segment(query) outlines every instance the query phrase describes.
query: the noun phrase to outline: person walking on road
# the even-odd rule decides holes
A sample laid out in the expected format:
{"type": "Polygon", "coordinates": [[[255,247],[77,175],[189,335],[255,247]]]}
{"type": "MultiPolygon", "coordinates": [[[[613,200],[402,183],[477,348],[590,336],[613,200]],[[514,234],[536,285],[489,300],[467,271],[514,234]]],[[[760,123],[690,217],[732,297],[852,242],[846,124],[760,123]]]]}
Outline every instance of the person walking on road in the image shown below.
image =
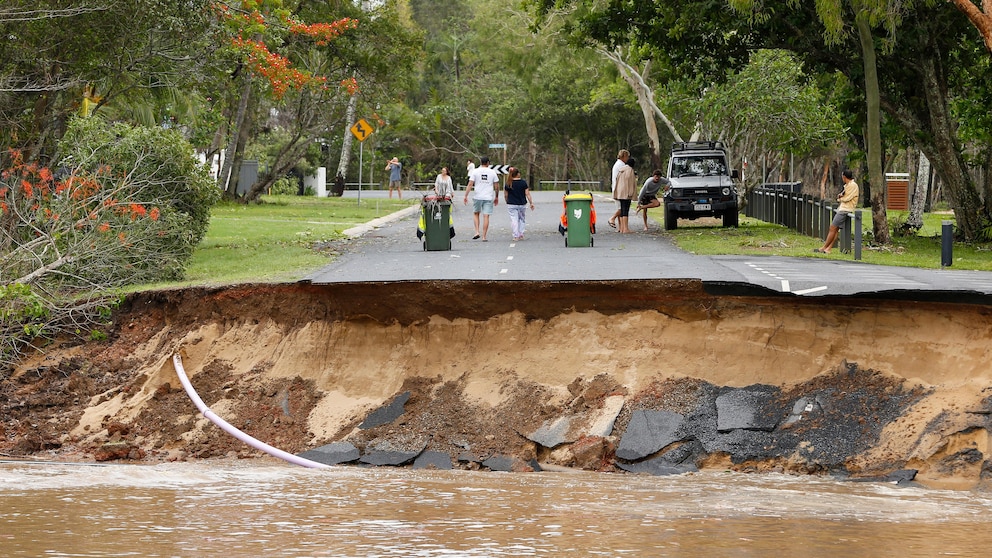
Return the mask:
{"type": "Polygon", "coordinates": [[[860,190],[859,185],[853,180],[853,172],[847,168],[842,174],[842,179],[844,183],[844,190],[837,197],[840,204],[829,228],[828,234],[822,247],[813,249],[813,253],[829,254],[838,235],[840,229],[844,224],[852,212],[856,209],[860,194],[860,190]]]}
{"type": "Polygon", "coordinates": [[[618,202],[619,206],[617,221],[620,233],[627,234],[631,232],[629,228],[629,210],[633,199],[637,193],[636,176],[633,166],[636,162],[633,157],[628,157],[626,164],[618,173],[614,193],[614,199],[618,202]]]}
{"type": "Polygon", "coordinates": [[[472,192],[473,200],[473,219],[475,230],[473,240],[480,238],[480,220],[481,222],[481,238],[484,243],[487,239],[490,217],[499,200],[497,194],[499,186],[498,174],[489,167],[489,158],[484,156],[480,158],[480,166],[474,169],[468,183],[463,204],[468,205],[469,192],[472,192]]]}
{"type": "Polygon", "coordinates": [[[394,188],[397,192],[398,198],[402,200],[401,185],[401,173],[402,165],[397,157],[393,157],[388,163],[385,168],[385,170],[390,172],[388,190],[389,188],[389,197],[391,200],[394,188]]]}
{"type": "Polygon", "coordinates": [[[504,190],[504,199],[510,219],[513,241],[523,240],[525,230],[527,205],[534,211],[534,205],[527,181],[521,178],[520,170],[514,167],[510,167],[504,190]]]}
{"type": "Polygon", "coordinates": [[[443,167],[438,175],[437,175],[434,186],[434,193],[440,198],[449,200],[453,197],[454,191],[451,178],[447,167],[443,167]]]}
{"type": "MultiPolygon", "coordinates": [[[[620,170],[626,166],[626,163],[630,155],[628,150],[622,148],[618,153],[617,159],[612,167],[611,182],[611,194],[615,199],[615,194],[617,182],[617,177],[620,170]]],[[[616,210],[612,216],[608,221],[609,226],[612,228],[616,228],[616,222],[620,214],[620,204],[616,203],[616,210]]]]}
{"type": "Polygon", "coordinates": [[[638,195],[638,204],[634,213],[643,211],[643,222],[645,231],[649,230],[647,219],[647,209],[661,206],[658,194],[661,189],[670,187],[670,181],[663,177],[663,172],[659,169],[655,169],[652,175],[644,183],[638,195]]]}

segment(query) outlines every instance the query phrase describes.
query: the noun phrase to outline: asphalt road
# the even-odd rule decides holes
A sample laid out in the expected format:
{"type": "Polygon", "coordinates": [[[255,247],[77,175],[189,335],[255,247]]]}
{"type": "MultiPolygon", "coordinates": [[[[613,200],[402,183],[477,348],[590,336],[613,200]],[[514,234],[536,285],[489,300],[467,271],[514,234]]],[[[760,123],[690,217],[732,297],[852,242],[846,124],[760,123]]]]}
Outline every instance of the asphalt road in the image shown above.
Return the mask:
{"type": "MultiPolygon", "coordinates": [[[[500,202],[491,217],[488,241],[474,240],[471,205],[463,205],[463,192],[457,192],[452,209],[456,233],[451,250],[425,251],[416,234],[419,207],[413,207],[346,232],[352,237],[336,261],[305,279],[313,283],[427,280],[443,279],[486,280],[588,281],[622,279],[699,279],[711,293],[750,294],[789,293],[800,296],[855,295],[992,304],[992,272],[891,267],[837,259],[747,256],[696,256],[677,249],[656,221],[649,219],[649,230],[644,231],[640,218],[631,221],[632,234],[621,235],[606,224],[615,207],[606,194],[594,193],[598,224],[593,247],[567,247],[557,227],[562,213],[562,192],[533,192],[536,209],[528,210],[525,240],[512,242],[506,206],[500,202]]],[[[387,194],[382,191],[364,191],[360,203],[373,203],[387,194]]],[[[357,192],[347,191],[346,197],[357,198],[357,192]]],[[[810,238],[811,249],[818,244],[810,238]]]]}

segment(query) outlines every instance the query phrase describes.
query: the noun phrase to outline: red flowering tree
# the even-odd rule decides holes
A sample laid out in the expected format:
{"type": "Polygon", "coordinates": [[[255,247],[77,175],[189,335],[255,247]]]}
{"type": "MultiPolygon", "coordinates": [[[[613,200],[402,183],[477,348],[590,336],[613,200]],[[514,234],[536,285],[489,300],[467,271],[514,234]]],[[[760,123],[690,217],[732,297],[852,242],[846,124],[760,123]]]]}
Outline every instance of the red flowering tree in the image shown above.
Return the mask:
{"type": "Polygon", "coordinates": [[[217,191],[203,169],[194,161],[191,147],[174,131],[107,125],[93,118],[74,122],[61,145],[65,155],[57,171],[26,161],[20,152],[12,150],[5,154],[0,179],[0,371],[11,366],[25,346],[65,334],[88,333],[106,315],[115,290],[124,285],[181,277],[185,264],[206,228],[209,208],[217,199],[217,191]]]}
{"type": "Polygon", "coordinates": [[[240,163],[248,135],[241,132],[252,123],[252,107],[259,107],[257,96],[262,96],[285,112],[291,112],[295,117],[288,143],[280,148],[276,161],[267,161],[270,172],[251,188],[244,197],[247,201],[256,198],[268,185],[295,165],[316,138],[326,131],[326,119],[320,115],[336,105],[343,105],[341,99],[358,91],[357,81],[345,68],[328,64],[328,46],[344,33],[357,27],[358,20],[346,17],[330,22],[308,23],[300,20],[278,0],[245,0],[235,3],[217,2],[215,8],[228,34],[229,44],[239,68],[232,75],[241,82],[235,91],[231,125],[228,131],[227,156],[218,178],[219,184],[229,197],[234,197],[240,163]],[[305,69],[293,60],[309,65],[305,69]],[[286,96],[294,92],[292,100],[286,96]]]}

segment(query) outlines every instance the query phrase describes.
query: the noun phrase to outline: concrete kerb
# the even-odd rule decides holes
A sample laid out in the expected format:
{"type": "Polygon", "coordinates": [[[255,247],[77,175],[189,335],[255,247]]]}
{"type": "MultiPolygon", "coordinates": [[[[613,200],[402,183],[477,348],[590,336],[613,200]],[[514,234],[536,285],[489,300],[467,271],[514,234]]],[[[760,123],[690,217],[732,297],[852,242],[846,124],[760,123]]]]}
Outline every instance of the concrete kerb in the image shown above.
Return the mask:
{"type": "Polygon", "coordinates": [[[390,214],[367,222],[345,230],[344,229],[343,234],[350,238],[357,238],[381,226],[403,219],[420,211],[421,207],[417,204],[390,214]]]}

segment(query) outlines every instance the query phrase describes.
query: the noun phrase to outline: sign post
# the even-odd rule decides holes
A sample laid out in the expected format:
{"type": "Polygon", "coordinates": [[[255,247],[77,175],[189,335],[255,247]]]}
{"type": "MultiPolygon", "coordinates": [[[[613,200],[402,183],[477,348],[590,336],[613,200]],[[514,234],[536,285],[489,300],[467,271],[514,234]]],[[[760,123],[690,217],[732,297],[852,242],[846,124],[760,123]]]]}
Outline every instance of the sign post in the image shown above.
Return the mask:
{"type": "Polygon", "coordinates": [[[488,146],[491,149],[502,149],[503,153],[502,162],[505,167],[506,163],[506,149],[507,145],[504,143],[493,143],[488,146]]]}
{"type": "Polygon", "coordinates": [[[365,119],[360,119],[349,129],[353,135],[360,143],[359,183],[358,196],[358,204],[360,205],[361,200],[363,163],[363,150],[364,142],[374,131],[374,130],[365,119]]]}

